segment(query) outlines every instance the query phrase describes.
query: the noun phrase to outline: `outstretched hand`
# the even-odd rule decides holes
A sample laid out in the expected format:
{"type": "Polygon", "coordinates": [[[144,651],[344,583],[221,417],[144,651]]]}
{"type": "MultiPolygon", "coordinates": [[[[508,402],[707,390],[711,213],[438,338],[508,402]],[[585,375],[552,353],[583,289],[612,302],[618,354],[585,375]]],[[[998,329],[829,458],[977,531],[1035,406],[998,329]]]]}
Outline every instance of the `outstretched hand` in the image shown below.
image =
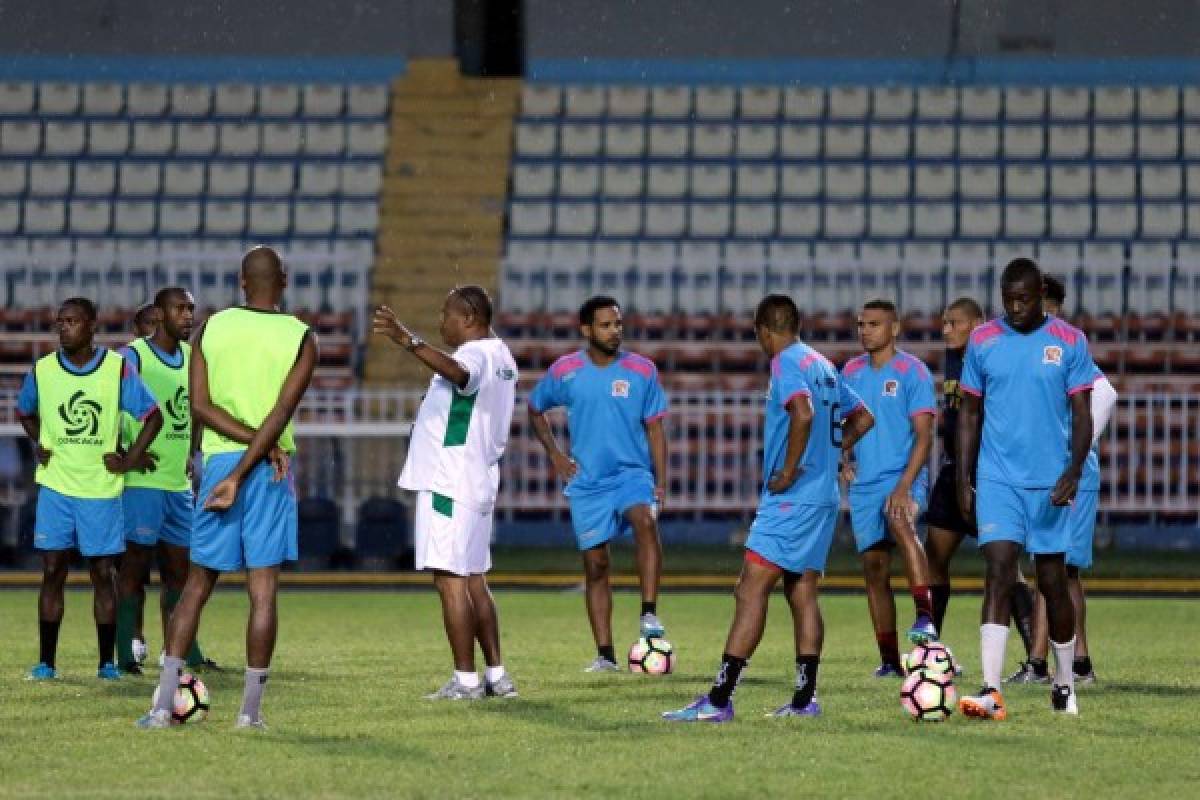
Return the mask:
{"type": "Polygon", "coordinates": [[[372,321],[372,333],[385,335],[401,347],[408,347],[412,342],[412,333],[398,319],[394,311],[385,305],[381,305],[374,313],[372,321]]]}

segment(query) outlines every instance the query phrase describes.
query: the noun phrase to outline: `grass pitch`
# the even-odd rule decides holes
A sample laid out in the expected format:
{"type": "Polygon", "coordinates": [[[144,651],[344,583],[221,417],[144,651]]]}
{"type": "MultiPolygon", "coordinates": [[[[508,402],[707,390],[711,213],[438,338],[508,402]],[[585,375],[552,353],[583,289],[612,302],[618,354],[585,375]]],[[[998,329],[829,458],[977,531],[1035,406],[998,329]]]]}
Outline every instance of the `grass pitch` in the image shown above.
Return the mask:
{"type": "MultiPolygon", "coordinates": [[[[726,726],[680,726],[659,722],[658,712],[681,706],[708,686],[734,605],[725,594],[665,595],[660,609],[680,659],[676,674],[662,678],[581,673],[593,654],[580,594],[498,592],[506,661],[518,680],[521,699],[467,704],[437,703],[421,699],[447,677],[450,662],[433,593],[286,593],[280,597],[281,635],[263,709],[271,730],[260,735],[231,729],[241,694],[245,598],[235,591],[215,594],[203,621],[201,638],[209,654],[233,670],[203,676],[213,693],[213,713],[205,723],[167,731],[137,732],[131,722],[147,708],[156,671],[112,685],[96,681],[89,592],[70,592],[59,655],[60,680],[36,685],[22,679],[36,657],[36,595],[28,591],[0,592],[0,797],[586,797],[869,797],[930,795],[940,797],[1050,796],[1054,797],[1193,796],[1200,781],[1200,689],[1195,622],[1200,600],[1100,598],[1090,604],[1092,647],[1101,684],[1080,690],[1080,718],[1052,717],[1046,687],[1014,687],[1006,693],[1011,715],[1006,723],[982,723],[955,716],[945,723],[917,725],[901,715],[897,682],[870,678],[877,657],[862,596],[824,598],[827,634],[818,690],[826,715],[818,720],[768,720],[762,715],[791,696],[792,640],[786,605],[776,596],[766,636],[735,698],[737,721],[726,726]]],[[[978,597],[960,596],[952,600],[945,639],[968,669],[959,690],[974,690],[978,682],[978,597]]],[[[615,607],[619,650],[635,638],[636,596],[621,594],[615,607]]],[[[1019,639],[1010,637],[1008,667],[1019,658],[1019,639]]],[[[909,603],[902,596],[897,605],[906,619],[909,603]]]]}

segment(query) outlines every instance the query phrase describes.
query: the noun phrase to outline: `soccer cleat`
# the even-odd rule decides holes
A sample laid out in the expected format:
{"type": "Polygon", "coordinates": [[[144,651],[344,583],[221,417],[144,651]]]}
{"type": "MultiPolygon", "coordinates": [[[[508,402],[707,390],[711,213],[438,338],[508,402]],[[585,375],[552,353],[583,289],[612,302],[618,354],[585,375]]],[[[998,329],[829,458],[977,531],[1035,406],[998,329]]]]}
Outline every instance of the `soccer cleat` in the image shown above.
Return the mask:
{"type": "Polygon", "coordinates": [[[1093,685],[1096,683],[1097,679],[1094,669],[1084,674],[1074,673],[1074,682],[1076,686],[1083,685],[1093,685]]]}
{"type": "Polygon", "coordinates": [[[506,673],[494,682],[485,680],[485,695],[489,697],[510,698],[514,698],[518,697],[518,692],[514,680],[506,673]]]}
{"type": "Polygon", "coordinates": [[[873,673],[873,677],[878,678],[903,677],[903,671],[899,666],[888,663],[882,663],[873,673]]]}
{"type": "Polygon", "coordinates": [[[732,721],[734,717],[734,711],[732,699],[725,708],[717,707],[711,703],[707,695],[701,695],[690,704],[681,709],[662,713],[662,719],[673,722],[698,722],[721,723],[732,721]]]}
{"type": "Polygon", "coordinates": [[[965,716],[974,718],[1001,721],[1006,720],[1007,713],[1003,698],[998,690],[990,687],[984,686],[977,695],[968,695],[961,698],[959,702],[959,711],[965,716]]]}
{"type": "Polygon", "coordinates": [[[120,679],[121,674],[116,665],[111,662],[106,662],[99,667],[97,671],[97,678],[103,680],[112,681],[116,681],[120,679]]]}
{"type": "Polygon", "coordinates": [[[171,712],[164,709],[152,709],[145,714],[135,722],[135,726],[140,729],[145,730],[164,729],[170,727],[171,723],[171,712]]]}
{"type": "Polygon", "coordinates": [[[253,719],[249,716],[244,714],[239,714],[234,725],[235,729],[247,729],[265,732],[267,730],[267,726],[262,718],[253,719]]]}
{"type": "Polygon", "coordinates": [[[160,650],[160,655],[159,655],[157,664],[160,671],[164,667],[165,663],[165,651],[160,650]]]}
{"type": "Polygon", "coordinates": [[[142,668],[136,663],[119,664],[120,673],[139,676],[144,674],[142,668]]]}
{"type": "Polygon", "coordinates": [[[1051,696],[1052,708],[1054,712],[1072,715],[1078,715],[1078,710],[1075,693],[1070,687],[1063,685],[1055,685],[1052,689],[1051,696]]]}
{"type": "Polygon", "coordinates": [[[147,656],[147,646],[144,640],[140,638],[133,638],[131,647],[135,662],[140,666],[145,663],[147,656]]]}
{"type": "Polygon", "coordinates": [[[1026,661],[1020,663],[1017,669],[1014,673],[1004,680],[1004,683],[1015,684],[1049,684],[1051,680],[1048,672],[1039,672],[1032,662],[1026,661]]]}
{"type": "Polygon", "coordinates": [[[56,669],[44,663],[40,663],[32,667],[26,679],[32,681],[40,681],[57,679],[56,669]]]}
{"type": "Polygon", "coordinates": [[[642,638],[662,638],[665,634],[665,627],[659,618],[654,613],[647,613],[640,616],[640,634],[642,638]]]}
{"type": "Polygon", "coordinates": [[[485,695],[485,690],[482,684],[472,688],[464,685],[458,681],[457,677],[453,676],[439,689],[433,693],[426,695],[426,699],[433,700],[475,700],[482,699],[485,695]]]}
{"type": "Polygon", "coordinates": [[[937,640],[938,636],[938,632],[931,618],[925,614],[919,614],[907,634],[910,641],[915,645],[923,644],[937,640]]]}
{"type": "Polygon", "coordinates": [[[765,715],[769,718],[804,717],[817,717],[821,715],[821,706],[815,698],[806,705],[805,707],[799,708],[789,703],[765,715]]]}
{"type": "Polygon", "coordinates": [[[602,656],[597,656],[584,670],[585,673],[599,673],[620,672],[621,668],[618,664],[602,656]]]}

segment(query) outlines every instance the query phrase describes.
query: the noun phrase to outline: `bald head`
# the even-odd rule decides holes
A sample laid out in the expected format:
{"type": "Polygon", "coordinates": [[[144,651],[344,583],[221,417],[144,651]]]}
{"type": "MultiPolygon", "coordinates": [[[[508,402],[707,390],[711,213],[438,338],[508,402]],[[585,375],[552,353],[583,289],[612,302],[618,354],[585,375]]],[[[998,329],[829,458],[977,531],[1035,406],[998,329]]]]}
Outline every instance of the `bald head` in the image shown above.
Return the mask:
{"type": "Polygon", "coordinates": [[[274,249],[264,246],[258,246],[249,250],[242,259],[241,268],[242,283],[248,303],[253,304],[262,303],[277,304],[286,285],[286,278],[281,258],[274,249]]]}

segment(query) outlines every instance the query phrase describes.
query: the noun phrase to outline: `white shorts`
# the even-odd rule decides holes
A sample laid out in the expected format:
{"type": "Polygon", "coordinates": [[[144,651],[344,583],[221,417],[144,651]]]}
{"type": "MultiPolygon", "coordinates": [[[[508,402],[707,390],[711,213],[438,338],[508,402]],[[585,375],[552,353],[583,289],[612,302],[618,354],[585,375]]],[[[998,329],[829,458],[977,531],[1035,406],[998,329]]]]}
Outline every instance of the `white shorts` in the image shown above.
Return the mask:
{"type": "Polygon", "coordinates": [[[470,509],[461,503],[429,491],[418,491],[415,518],[415,565],[418,570],[440,570],[462,576],[487,573],[491,567],[490,545],[493,527],[493,514],[470,509]]]}

